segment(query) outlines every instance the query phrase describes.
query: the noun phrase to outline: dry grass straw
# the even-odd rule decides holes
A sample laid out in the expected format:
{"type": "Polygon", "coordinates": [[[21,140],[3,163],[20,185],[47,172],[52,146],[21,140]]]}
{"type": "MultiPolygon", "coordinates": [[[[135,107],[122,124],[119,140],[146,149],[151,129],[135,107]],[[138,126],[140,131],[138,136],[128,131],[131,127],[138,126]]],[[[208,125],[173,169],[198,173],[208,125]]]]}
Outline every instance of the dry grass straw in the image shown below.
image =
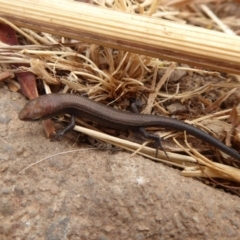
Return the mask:
{"type": "MultiPolygon", "coordinates": [[[[29,29],[21,28],[11,25],[20,35],[26,44],[19,46],[8,46],[0,43],[0,74],[7,71],[13,73],[21,71],[31,71],[47,85],[54,85],[63,92],[87,93],[91,99],[95,100],[119,109],[124,110],[128,107],[130,98],[140,97],[145,101],[144,113],[169,115],[185,121],[208,132],[221,140],[227,136],[228,143],[234,143],[239,146],[238,131],[236,127],[238,109],[231,110],[234,100],[239,93],[240,81],[237,76],[222,75],[218,72],[192,68],[187,65],[182,65],[142,55],[81,42],[76,42],[71,39],[59,37],[45,33],[36,32],[29,29]],[[23,67],[19,69],[8,69],[7,64],[16,63],[29,63],[30,67],[23,67]],[[228,122],[229,116],[235,111],[235,124],[228,122]],[[230,108],[221,109],[223,103],[230,108]],[[176,108],[174,112],[171,107],[176,108]]],[[[172,131],[161,130],[160,134],[163,139],[164,146],[168,153],[169,159],[160,151],[156,159],[155,154],[155,149],[133,142],[109,135],[85,125],[88,127],[76,126],[74,129],[100,140],[142,155],[157,161],[181,168],[185,176],[220,178],[240,182],[240,172],[237,165],[227,166],[227,155],[220,153],[215,154],[222,163],[215,163],[210,160],[217,158],[212,155],[202,156],[200,152],[208,153],[209,147],[194,139],[172,131]],[[183,150],[186,154],[182,154],[183,150]]],[[[119,4],[123,8],[131,6],[131,11],[139,11],[145,14],[153,14],[170,18],[174,17],[176,21],[183,22],[188,18],[189,22],[196,22],[199,17],[204,18],[200,7],[193,5],[182,12],[165,5],[153,6],[147,10],[119,0],[113,7],[117,8],[119,4]]],[[[205,17],[203,23],[210,23],[209,19],[205,17]]],[[[219,28],[212,21],[212,28],[219,28]]],[[[8,83],[15,81],[11,79],[8,83]]],[[[174,1],[179,3],[182,1],[174,1]]]]}

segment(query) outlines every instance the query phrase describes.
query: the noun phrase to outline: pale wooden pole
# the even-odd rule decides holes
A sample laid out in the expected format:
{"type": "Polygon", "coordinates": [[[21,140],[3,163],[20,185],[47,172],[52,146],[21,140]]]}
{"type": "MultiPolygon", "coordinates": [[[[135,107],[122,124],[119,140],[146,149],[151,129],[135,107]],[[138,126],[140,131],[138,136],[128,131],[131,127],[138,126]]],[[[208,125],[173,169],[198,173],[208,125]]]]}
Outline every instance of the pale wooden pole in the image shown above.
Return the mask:
{"type": "Polygon", "coordinates": [[[150,56],[189,64],[192,66],[197,66],[224,72],[240,74],[240,37],[229,35],[219,32],[172,22],[145,16],[125,13],[82,3],[64,0],[14,0],[8,1],[4,0],[0,0],[0,16],[19,26],[39,31],[46,32],[79,40],[128,51],[150,56]]]}

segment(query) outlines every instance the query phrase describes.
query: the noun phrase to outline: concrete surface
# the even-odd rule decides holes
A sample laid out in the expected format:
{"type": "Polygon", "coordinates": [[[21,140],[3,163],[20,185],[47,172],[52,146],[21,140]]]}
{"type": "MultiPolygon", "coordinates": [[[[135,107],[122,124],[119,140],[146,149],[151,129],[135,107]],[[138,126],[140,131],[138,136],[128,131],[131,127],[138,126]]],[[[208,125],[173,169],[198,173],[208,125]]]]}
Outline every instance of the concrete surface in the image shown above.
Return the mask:
{"type": "Polygon", "coordinates": [[[240,239],[240,214],[239,197],[211,188],[196,180],[180,176],[180,171],[138,156],[131,158],[129,153],[123,151],[113,154],[103,151],[86,149],[92,146],[76,143],[77,133],[70,134],[60,142],[50,142],[44,135],[41,123],[31,123],[18,121],[17,114],[26,101],[20,93],[12,93],[0,86],[1,101],[0,122],[0,162],[0,239],[44,239],[48,240],[67,239],[96,239],[100,240],[121,239],[137,240],[150,239],[240,239]],[[22,169],[46,157],[50,157],[20,174],[22,169]],[[66,152],[66,153],[51,157],[51,155],[66,152]],[[71,153],[67,151],[80,149],[71,153]]]}

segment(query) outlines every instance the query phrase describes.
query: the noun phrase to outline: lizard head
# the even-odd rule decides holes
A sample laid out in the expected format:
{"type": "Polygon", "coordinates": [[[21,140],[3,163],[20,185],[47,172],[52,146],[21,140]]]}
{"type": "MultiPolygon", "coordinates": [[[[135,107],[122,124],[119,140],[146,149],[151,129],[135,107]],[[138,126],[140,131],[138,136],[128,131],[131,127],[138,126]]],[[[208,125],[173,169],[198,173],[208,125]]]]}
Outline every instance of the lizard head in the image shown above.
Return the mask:
{"type": "Polygon", "coordinates": [[[49,118],[49,116],[51,112],[51,105],[52,107],[50,100],[47,95],[43,95],[27,102],[21,111],[20,111],[18,116],[20,120],[27,121],[35,121],[49,118]]]}

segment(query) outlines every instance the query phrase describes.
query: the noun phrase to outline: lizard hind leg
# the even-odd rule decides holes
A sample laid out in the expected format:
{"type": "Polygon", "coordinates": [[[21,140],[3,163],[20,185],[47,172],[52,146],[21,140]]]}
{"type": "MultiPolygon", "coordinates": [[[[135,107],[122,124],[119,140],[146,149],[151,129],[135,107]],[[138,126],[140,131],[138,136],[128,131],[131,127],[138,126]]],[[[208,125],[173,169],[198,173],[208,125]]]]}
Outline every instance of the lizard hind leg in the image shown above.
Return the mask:
{"type": "Polygon", "coordinates": [[[161,147],[159,148],[163,151],[167,158],[169,158],[161,143],[161,139],[158,135],[149,133],[142,127],[140,127],[139,130],[141,134],[144,138],[154,140],[156,149],[156,158],[158,155],[158,148],[161,147]]]}
{"type": "MultiPolygon", "coordinates": [[[[141,134],[144,138],[154,140],[156,149],[156,158],[158,155],[158,151],[159,147],[160,147],[162,151],[163,151],[167,158],[169,158],[166,152],[162,146],[161,142],[161,138],[157,135],[149,133],[142,127],[139,127],[139,130],[141,134]]],[[[138,100],[133,101],[130,106],[133,113],[139,113],[138,108],[141,108],[143,104],[140,99],[136,99],[138,100]]]]}

